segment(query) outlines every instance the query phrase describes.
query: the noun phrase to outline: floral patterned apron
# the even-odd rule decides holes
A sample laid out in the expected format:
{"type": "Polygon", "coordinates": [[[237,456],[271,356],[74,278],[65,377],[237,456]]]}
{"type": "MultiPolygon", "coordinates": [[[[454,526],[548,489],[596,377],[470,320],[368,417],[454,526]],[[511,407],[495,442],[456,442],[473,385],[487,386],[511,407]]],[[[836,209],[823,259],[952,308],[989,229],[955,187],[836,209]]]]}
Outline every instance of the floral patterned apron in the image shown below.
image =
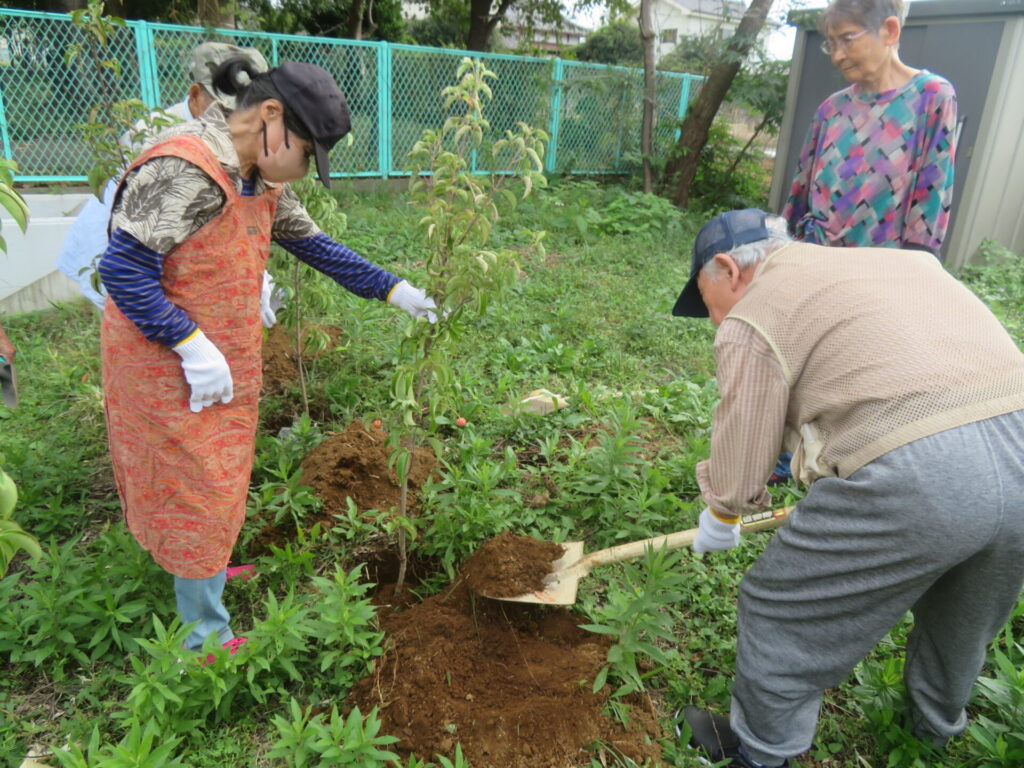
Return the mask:
{"type": "Polygon", "coordinates": [[[188,407],[189,391],[178,355],[164,344],[148,341],[111,301],[106,302],[101,337],[105,406],[109,442],[115,477],[128,528],[159,565],[177,577],[206,578],[225,568],[243,521],[254,451],[261,377],[261,349],[260,292],[279,191],[271,187],[255,197],[240,196],[210,148],[197,136],[181,135],[155,145],[134,161],[133,168],[157,156],[177,156],[202,169],[221,189],[227,199],[222,212],[165,256],[161,284],[169,300],[187,313],[226,357],[233,377],[234,395],[230,404],[217,403],[194,414],[188,407]]]}

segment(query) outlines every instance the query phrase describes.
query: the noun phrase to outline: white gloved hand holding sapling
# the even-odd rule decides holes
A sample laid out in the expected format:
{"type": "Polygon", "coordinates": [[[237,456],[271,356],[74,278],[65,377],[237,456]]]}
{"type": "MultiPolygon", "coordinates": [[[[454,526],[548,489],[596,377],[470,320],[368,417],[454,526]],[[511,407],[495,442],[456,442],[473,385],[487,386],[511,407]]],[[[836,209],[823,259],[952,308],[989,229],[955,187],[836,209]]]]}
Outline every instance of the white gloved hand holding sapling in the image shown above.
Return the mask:
{"type": "Polygon", "coordinates": [[[186,380],[191,389],[189,404],[190,410],[196,413],[217,402],[229,403],[233,396],[233,381],[229,366],[222,353],[206,336],[202,331],[198,330],[192,335],[172,348],[182,359],[182,366],[186,380]]]}
{"type": "Polygon", "coordinates": [[[393,287],[387,299],[388,302],[402,309],[415,318],[425,317],[431,323],[435,323],[437,319],[435,311],[437,307],[432,298],[427,297],[424,290],[413,286],[403,279],[393,287]]]}
{"type": "Polygon", "coordinates": [[[707,507],[700,513],[698,533],[692,545],[692,549],[699,554],[703,554],[707,552],[725,550],[737,547],[740,540],[740,529],[739,518],[735,518],[735,522],[724,522],[707,507]]]}
{"type": "Polygon", "coordinates": [[[273,278],[269,272],[265,270],[263,276],[260,305],[261,321],[265,328],[272,328],[276,323],[276,309],[280,307],[280,302],[275,298],[274,293],[276,286],[273,278]]]}

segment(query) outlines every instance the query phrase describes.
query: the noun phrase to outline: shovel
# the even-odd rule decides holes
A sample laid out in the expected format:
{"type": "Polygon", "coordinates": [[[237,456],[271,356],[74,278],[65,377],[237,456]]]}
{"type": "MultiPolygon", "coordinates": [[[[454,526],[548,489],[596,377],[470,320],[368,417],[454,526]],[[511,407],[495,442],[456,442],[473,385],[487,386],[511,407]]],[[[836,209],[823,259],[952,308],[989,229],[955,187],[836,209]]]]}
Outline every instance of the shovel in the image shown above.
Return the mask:
{"type": "MultiPolygon", "coordinates": [[[[564,554],[551,563],[551,572],[544,579],[545,589],[511,597],[493,597],[497,599],[517,602],[555,605],[572,605],[576,599],[578,584],[595,566],[617,562],[642,556],[648,548],[673,550],[692,545],[699,528],[686,530],[619,545],[583,555],[583,541],[563,542],[564,554]]],[[[789,507],[741,517],[742,534],[779,527],[786,519],[793,507],[789,507]]]]}
{"type": "Polygon", "coordinates": [[[17,386],[17,377],[12,363],[7,362],[4,357],[0,354],[0,395],[8,408],[14,409],[18,405],[17,386]]]}

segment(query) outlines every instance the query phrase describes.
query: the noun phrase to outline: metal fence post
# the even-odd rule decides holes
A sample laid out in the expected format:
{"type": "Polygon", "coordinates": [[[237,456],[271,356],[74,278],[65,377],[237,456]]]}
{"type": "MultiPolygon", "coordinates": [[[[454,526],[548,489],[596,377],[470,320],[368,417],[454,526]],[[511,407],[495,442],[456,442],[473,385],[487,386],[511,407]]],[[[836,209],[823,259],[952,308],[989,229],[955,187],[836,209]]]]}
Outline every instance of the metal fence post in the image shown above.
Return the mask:
{"type": "Polygon", "coordinates": [[[275,67],[279,65],[279,57],[278,40],[276,36],[272,36],[271,39],[271,59],[270,66],[275,67]]]}
{"type": "Polygon", "coordinates": [[[692,75],[688,74],[683,74],[680,90],[680,98],[677,115],[680,125],[675,132],[675,141],[678,141],[681,135],[681,124],[685,116],[688,109],[688,104],[690,93],[692,75]]]}
{"type": "Polygon", "coordinates": [[[388,178],[392,172],[391,142],[392,124],[392,57],[393,53],[390,45],[385,41],[377,42],[378,92],[378,161],[381,177],[388,178]]]}
{"type": "Polygon", "coordinates": [[[138,20],[127,23],[133,32],[134,37],[141,97],[150,109],[156,109],[160,107],[160,88],[156,70],[152,31],[146,21],[138,20]]]}
{"type": "Polygon", "coordinates": [[[555,171],[557,160],[557,148],[562,100],[562,94],[564,78],[564,61],[560,58],[555,56],[553,64],[552,83],[551,114],[549,122],[549,140],[545,163],[545,172],[550,173],[555,171]]]}
{"type": "Polygon", "coordinates": [[[8,127],[4,105],[4,99],[3,90],[0,88],[0,141],[2,141],[4,157],[9,160],[13,159],[11,147],[11,143],[9,138],[8,127]]]}

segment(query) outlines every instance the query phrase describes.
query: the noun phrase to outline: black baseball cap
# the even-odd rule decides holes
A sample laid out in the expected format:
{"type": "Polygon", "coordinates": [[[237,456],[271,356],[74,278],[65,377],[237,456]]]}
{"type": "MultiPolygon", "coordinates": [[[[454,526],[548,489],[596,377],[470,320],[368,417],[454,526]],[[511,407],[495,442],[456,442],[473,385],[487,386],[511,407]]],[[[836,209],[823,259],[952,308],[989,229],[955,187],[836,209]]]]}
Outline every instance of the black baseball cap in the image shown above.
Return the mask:
{"type": "Polygon", "coordinates": [[[271,81],[286,105],[306,129],[314,149],[318,176],[325,187],[330,187],[328,153],[333,146],[350,131],[351,126],[348,106],[344,95],[331,75],[319,66],[302,62],[285,62],[269,71],[271,81]]]}
{"type": "Polygon", "coordinates": [[[694,243],[690,278],[680,294],[672,310],[672,316],[709,317],[709,312],[699,292],[697,277],[701,270],[716,254],[729,252],[733,248],[770,237],[766,221],[771,214],[752,208],[725,212],[708,221],[699,231],[694,243]]]}

